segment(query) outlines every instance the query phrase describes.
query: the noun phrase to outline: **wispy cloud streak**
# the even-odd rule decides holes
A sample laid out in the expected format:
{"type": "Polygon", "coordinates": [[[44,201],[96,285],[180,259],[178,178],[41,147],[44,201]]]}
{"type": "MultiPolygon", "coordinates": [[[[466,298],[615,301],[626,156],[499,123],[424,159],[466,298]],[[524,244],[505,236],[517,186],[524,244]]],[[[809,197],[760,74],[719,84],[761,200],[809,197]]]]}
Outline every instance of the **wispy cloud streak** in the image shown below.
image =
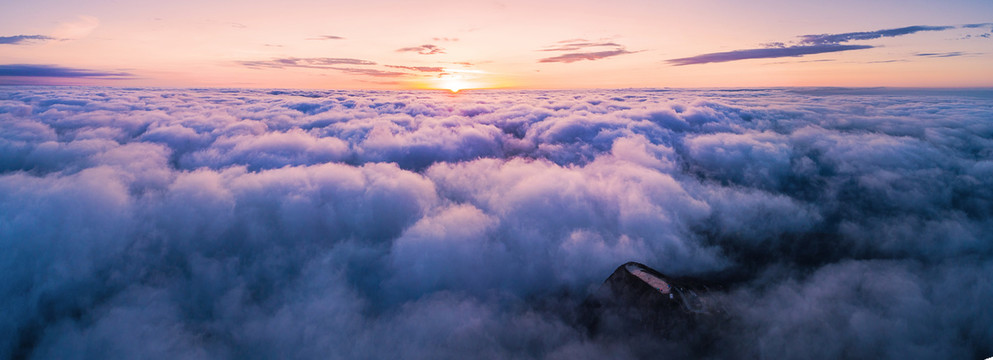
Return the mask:
{"type": "Polygon", "coordinates": [[[542,49],[539,51],[573,51],[580,50],[592,47],[623,47],[622,45],[612,42],[590,42],[579,38],[578,41],[567,41],[564,43],[560,42],[559,44],[542,49]]]}
{"type": "Polygon", "coordinates": [[[676,66],[725,62],[749,59],[792,57],[815,54],[854,50],[868,49],[874,46],[864,45],[823,44],[825,45],[794,46],[775,48],[764,48],[737,50],[732,51],[704,54],[691,57],[666,60],[667,62],[676,66]]]}
{"type": "Polygon", "coordinates": [[[242,65],[255,68],[313,68],[319,69],[324,68],[331,68],[337,65],[376,65],[376,62],[365,60],[349,58],[292,58],[279,58],[268,60],[242,61],[238,62],[242,65]]]}
{"type": "MultiPolygon", "coordinates": [[[[372,66],[379,65],[375,62],[367,60],[348,58],[299,58],[291,57],[257,61],[242,61],[238,62],[240,65],[251,68],[273,68],[277,69],[292,68],[299,68],[337,71],[350,74],[378,77],[389,77],[396,78],[414,76],[411,73],[378,69],[370,67],[352,67],[348,66],[372,66]]],[[[407,66],[393,65],[382,65],[388,68],[399,69],[420,72],[440,72],[444,70],[440,67],[407,66]]]]}
{"type": "Polygon", "coordinates": [[[636,53],[638,51],[628,51],[623,45],[613,42],[595,42],[582,39],[572,39],[560,41],[554,45],[538,50],[542,51],[552,52],[588,50],[587,51],[573,52],[551,57],[543,58],[538,61],[541,63],[570,63],[583,60],[593,61],[621,55],[636,53]],[[609,50],[595,50],[599,48],[609,48],[609,50]]]}
{"type": "Polygon", "coordinates": [[[955,51],[957,52],[932,53],[919,53],[913,55],[923,57],[934,57],[938,58],[957,57],[969,55],[969,54],[962,52],[955,51]]]}
{"type": "Polygon", "coordinates": [[[426,44],[418,46],[401,48],[396,50],[396,52],[414,52],[419,54],[424,55],[445,54],[445,49],[433,44],[426,44]]]}
{"type": "Polygon", "coordinates": [[[875,48],[871,45],[859,45],[843,44],[848,42],[901,36],[928,31],[943,31],[957,28],[978,27],[984,24],[974,24],[961,26],[910,26],[906,27],[863,32],[854,32],[834,34],[816,34],[799,36],[799,40],[789,45],[782,42],[767,43],[763,48],[746,49],[723,52],[708,53],[689,57],[665,60],[675,66],[680,66],[754,59],[789,57],[793,57],[824,53],[858,50],[875,48]]]}
{"type": "Polygon", "coordinates": [[[0,65],[0,76],[19,77],[47,77],[70,78],[124,78],[134,76],[126,72],[113,72],[65,67],[53,65],[17,64],[11,64],[9,65],[0,65]]]}
{"type": "Polygon", "coordinates": [[[331,67],[331,69],[347,73],[377,77],[401,77],[410,76],[410,74],[401,72],[378,70],[380,69],[362,68],[331,67]]]}
{"type": "Polygon", "coordinates": [[[13,36],[0,36],[0,44],[13,45],[24,44],[36,41],[55,40],[55,38],[47,36],[41,35],[17,35],[13,36]]]}
{"type": "Polygon", "coordinates": [[[315,37],[311,38],[306,39],[308,40],[344,40],[345,38],[340,36],[332,35],[322,35],[320,36],[315,37]]]}
{"type": "Polygon", "coordinates": [[[859,40],[868,40],[886,37],[893,37],[907,35],[927,31],[942,31],[956,28],[953,26],[908,26],[908,27],[862,32],[854,32],[835,34],[826,34],[804,35],[800,36],[800,43],[816,45],[833,44],[859,40]]]}
{"type": "Polygon", "coordinates": [[[420,72],[442,72],[446,70],[442,67],[418,66],[412,66],[390,65],[384,65],[390,68],[402,69],[420,72]]]}
{"type": "Polygon", "coordinates": [[[572,53],[546,58],[540,59],[539,62],[546,63],[560,62],[561,63],[570,63],[583,60],[588,60],[593,61],[615,56],[634,53],[625,49],[617,49],[615,50],[602,51],[594,52],[572,53]]]}

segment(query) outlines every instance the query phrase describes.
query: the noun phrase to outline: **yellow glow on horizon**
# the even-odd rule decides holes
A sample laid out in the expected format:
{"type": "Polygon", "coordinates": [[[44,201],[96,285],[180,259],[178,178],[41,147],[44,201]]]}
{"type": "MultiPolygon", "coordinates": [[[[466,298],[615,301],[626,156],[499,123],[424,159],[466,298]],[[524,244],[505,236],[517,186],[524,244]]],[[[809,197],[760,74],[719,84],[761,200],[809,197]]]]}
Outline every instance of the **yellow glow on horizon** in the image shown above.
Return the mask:
{"type": "Polygon", "coordinates": [[[466,77],[460,74],[443,74],[438,79],[438,84],[437,88],[447,89],[454,93],[464,89],[478,88],[482,85],[467,80],[466,77]]]}
{"type": "Polygon", "coordinates": [[[484,89],[512,88],[519,85],[514,79],[501,74],[488,71],[473,69],[460,69],[444,68],[443,72],[433,77],[423,79],[409,83],[412,87],[422,89],[444,89],[455,93],[463,90],[484,89]]]}

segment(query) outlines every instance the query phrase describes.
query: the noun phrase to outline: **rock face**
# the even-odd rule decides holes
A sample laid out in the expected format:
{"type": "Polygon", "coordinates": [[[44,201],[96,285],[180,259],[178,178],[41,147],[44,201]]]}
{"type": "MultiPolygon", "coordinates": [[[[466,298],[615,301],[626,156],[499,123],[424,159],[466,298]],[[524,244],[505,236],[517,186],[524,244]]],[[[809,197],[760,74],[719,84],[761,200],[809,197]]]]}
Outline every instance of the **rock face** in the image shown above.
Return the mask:
{"type": "Polygon", "coordinates": [[[699,328],[713,326],[719,321],[723,313],[716,305],[705,297],[710,288],[692,279],[672,278],[640,263],[630,262],[618,267],[590,297],[581,306],[581,319],[593,335],[604,332],[615,334],[622,333],[655,333],[665,336],[677,336],[682,333],[696,333],[699,328]]]}

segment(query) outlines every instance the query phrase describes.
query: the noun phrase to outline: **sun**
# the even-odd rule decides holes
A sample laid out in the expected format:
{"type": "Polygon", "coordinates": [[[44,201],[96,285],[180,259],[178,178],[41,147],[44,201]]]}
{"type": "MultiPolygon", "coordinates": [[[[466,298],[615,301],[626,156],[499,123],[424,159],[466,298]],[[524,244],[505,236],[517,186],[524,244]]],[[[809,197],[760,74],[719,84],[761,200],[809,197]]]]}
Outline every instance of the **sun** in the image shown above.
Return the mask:
{"type": "Polygon", "coordinates": [[[451,92],[456,93],[463,89],[469,88],[471,86],[459,76],[456,75],[441,77],[440,87],[446,89],[450,90],[451,92]]]}
{"type": "Polygon", "coordinates": [[[471,69],[460,69],[442,68],[443,72],[420,83],[418,87],[428,89],[443,89],[448,90],[453,94],[464,90],[475,89],[483,89],[492,88],[493,82],[486,78],[489,73],[481,70],[471,69]]]}

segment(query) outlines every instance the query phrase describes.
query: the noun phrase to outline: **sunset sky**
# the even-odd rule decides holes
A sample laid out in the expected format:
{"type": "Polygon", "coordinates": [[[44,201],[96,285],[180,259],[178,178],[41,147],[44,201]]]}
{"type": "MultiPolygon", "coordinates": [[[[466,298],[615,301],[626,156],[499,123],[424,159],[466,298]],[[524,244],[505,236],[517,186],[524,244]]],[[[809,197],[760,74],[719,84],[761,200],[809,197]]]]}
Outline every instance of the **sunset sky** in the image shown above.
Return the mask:
{"type": "Polygon", "coordinates": [[[0,0],[0,360],[5,359],[631,359],[988,359],[993,351],[993,146],[993,0],[457,0],[0,0]],[[645,270],[660,281],[645,281],[630,270],[645,270]]]}
{"type": "Polygon", "coordinates": [[[444,88],[557,88],[838,86],[976,87],[993,86],[993,3],[988,0],[914,1],[656,1],[421,1],[114,1],[14,0],[0,6],[0,84],[59,84],[116,86],[389,89],[444,88]]]}

